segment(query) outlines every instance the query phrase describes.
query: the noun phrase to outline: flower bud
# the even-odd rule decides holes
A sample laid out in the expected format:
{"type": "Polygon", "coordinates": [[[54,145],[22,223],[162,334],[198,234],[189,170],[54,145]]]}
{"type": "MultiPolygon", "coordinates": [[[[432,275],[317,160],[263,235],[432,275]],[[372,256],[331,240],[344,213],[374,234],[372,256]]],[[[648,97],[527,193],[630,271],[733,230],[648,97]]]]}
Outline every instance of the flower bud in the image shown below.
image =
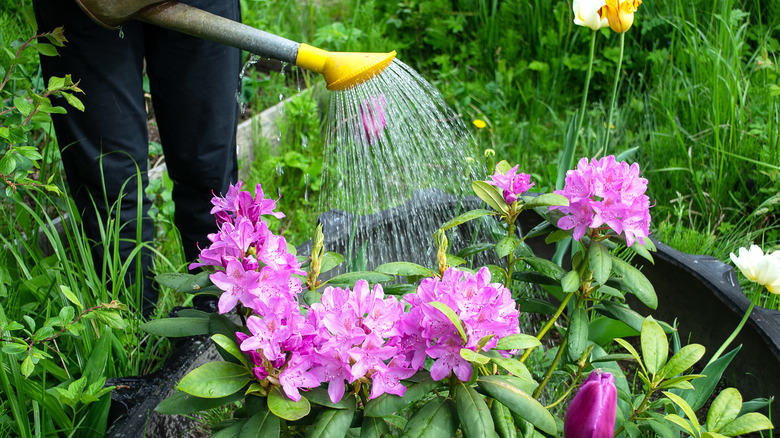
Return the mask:
{"type": "Polygon", "coordinates": [[[567,411],[564,423],[564,438],[613,438],[614,429],[617,405],[617,393],[613,375],[597,369],[582,383],[567,411]]]}

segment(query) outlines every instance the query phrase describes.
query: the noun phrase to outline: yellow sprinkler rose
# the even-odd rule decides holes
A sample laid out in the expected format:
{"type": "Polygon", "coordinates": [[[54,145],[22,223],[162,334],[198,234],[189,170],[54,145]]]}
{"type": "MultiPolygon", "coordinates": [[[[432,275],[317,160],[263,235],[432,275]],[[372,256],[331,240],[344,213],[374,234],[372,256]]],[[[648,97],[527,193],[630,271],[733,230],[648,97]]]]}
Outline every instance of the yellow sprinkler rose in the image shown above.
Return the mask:
{"type": "Polygon", "coordinates": [[[643,1],[639,0],[606,0],[606,4],[598,10],[599,17],[608,19],[610,28],[617,33],[621,33],[625,32],[632,26],[634,19],[634,14],[643,1]]]}

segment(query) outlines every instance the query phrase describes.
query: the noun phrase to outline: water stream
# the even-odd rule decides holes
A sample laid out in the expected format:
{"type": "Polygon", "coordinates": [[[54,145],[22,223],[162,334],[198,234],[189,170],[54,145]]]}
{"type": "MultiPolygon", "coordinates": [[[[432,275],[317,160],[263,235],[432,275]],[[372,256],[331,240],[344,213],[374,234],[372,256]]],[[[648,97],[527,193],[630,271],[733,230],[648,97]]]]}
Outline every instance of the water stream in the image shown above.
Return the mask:
{"type": "Polygon", "coordinates": [[[461,120],[445,102],[437,90],[410,67],[396,59],[381,74],[362,84],[348,90],[335,92],[331,95],[325,158],[323,170],[322,211],[332,211],[324,215],[339,236],[343,236],[350,270],[371,269],[385,262],[401,260],[414,262],[432,267],[436,266],[436,250],[432,237],[437,228],[461,210],[460,198],[471,195],[471,180],[484,177],[484,169],[479,169],[475,140],[461,120]]]}

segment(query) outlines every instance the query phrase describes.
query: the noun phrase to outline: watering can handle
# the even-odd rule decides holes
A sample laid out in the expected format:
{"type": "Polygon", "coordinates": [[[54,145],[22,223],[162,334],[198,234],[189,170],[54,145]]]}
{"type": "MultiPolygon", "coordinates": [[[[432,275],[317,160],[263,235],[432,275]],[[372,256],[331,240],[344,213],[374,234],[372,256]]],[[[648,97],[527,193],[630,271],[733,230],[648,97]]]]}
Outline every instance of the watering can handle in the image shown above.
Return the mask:
{"type": "Polygon", "coordinates": [[[290,63],[295,64],[300,44],[284,38],[202,10],[176,1],[144,0],[76,0],[80,7],[96,22],[102,26],[111,29],[134,19],[238,48],[262,56],[290,63]]]}

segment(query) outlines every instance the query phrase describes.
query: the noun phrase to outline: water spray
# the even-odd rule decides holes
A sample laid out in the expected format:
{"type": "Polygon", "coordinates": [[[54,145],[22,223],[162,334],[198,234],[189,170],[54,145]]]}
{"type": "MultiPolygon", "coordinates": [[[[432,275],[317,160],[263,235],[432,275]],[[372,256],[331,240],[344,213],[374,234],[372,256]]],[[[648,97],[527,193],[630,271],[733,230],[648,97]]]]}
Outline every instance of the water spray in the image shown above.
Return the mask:
{"type": "Polygon", "coordinates": [[[176,1],[144,0],[76,0],[79,5],[95,22],[108,29],[114,29],[131,20],[137,20],[238,48],[254,54],[293,64],[297,66],[323,75],[329,90],[344,90],[357,86],[382,72],[396,56],[396,52],[377,53],[331,52],[300,43],[251,27],[176,1]]]}

